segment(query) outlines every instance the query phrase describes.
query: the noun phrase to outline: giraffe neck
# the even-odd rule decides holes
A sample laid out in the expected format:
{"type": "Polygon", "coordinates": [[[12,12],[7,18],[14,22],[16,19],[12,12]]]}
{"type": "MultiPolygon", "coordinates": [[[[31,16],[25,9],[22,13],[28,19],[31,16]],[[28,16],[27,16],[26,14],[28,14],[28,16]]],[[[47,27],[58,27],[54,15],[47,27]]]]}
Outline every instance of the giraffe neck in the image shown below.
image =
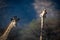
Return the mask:
{"type": "Polygon", "coordinates": [[[42,30],[44,26],[44,24],[43,15],[41,18],[41,31],[40,36],[40,40],[43,40],[42,34],[42,30]]]}
{"type": "Polygon", "coordinates": [[[13,24],[13,20],[8,26],[8,27],[4,33],[0,38],[0,40],[6,40],[8,36],[9,33],[13,27],[16,23],[15,21],[13,24]]]}
{"type": "Polygon", "coordinates": [[[40,40],[43,40],[45,38],[43,36],[45,35],[43,35],[45,31],[44,32],[45,22],[45,16],[41,16],[41,31],[40,36],[40,40]]]}

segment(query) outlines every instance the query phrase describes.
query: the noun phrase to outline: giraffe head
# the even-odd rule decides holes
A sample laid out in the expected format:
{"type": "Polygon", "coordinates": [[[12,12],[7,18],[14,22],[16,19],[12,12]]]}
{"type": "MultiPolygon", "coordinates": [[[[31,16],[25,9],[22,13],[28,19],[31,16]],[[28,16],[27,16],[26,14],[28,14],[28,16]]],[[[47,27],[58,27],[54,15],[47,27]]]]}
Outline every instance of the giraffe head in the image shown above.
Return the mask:
{"type": "Polygon", "coordinates": [[[17,18],[17,16],[13,16],[15,17],[11,18],[12,23],[14,26],[15,27],[17,22],[21,19],[17,18]]]}
{"type": "Polygon", "coordinates": [[[40,15],[40,17],[46,16],[47,13],[45,8],[40,15]]]}
{"type": "Polygon", "coordinates": [[[11,22],[13,20],[17,21],[16,22],[20,20],[21,19],[17,18],[17,16],[13,16],[15,17],[11,18],[11,22]]]}

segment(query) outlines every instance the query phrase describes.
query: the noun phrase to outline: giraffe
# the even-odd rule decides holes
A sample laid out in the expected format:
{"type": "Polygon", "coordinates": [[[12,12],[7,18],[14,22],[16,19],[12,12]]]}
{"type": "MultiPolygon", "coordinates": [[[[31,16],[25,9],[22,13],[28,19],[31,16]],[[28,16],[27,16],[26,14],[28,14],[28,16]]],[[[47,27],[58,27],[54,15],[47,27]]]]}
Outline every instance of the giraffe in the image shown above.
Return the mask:
{"type": "Polygon", "coordinates": [[[18,20],[16,16],[11,20],[11,21],[7,28],[5,32],[1,35],[0,40],[6,40],[9,34],[9,33],[13,27],[15,27],[16,24],[18,20]]]}
{"type": "Polygon", "coordinates": [[[46,13],[46,9],[44,9],[40,15],[41,19],[41,31],[40,36],[40,40],[43,40],[43,33],[42,33],[44,25],[44,21],[46,17],[47,11],[46,13]]]}

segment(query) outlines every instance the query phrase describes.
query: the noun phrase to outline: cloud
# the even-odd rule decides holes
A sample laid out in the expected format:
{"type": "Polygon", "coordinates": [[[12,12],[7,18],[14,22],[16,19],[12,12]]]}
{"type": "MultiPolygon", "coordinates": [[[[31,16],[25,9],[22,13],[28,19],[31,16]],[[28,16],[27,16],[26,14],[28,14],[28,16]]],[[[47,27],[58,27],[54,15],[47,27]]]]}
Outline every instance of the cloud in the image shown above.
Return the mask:
{"type": "Polygon", "coordinates": [[[56,3],[52,1],[48,0],[35,0],[35,3],[33,3],[35,9],[37,13],[37,17],[38,19],[41,12],[43,9],[47,9],[47,16],[46,14],[47,18],[56,18],[57,16],[55,15],[58,15],[57,12],[56,8],[55,10],[56,3]]]}

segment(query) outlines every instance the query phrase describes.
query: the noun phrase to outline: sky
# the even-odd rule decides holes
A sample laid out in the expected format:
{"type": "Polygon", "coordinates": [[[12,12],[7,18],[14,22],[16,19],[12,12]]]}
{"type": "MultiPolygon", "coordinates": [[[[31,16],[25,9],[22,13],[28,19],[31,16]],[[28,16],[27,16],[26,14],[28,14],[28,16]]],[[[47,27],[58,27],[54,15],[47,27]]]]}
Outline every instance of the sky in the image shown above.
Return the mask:
{"type": "Polygon", "coordinates": [[[10,18],[14,17],[12,16],[16,16],[21,19],[20,20],[18,23],[20,25],[22,25],[30,22],[34,19],[38,19],[40,17],[38,17],[42,10],[45,8],[47,9],[48,15],[47,13],[47,18],[51,18],[49,17],[54,18],[59,16],[57,16],[58,14],[56,13],[60,11],[60,1],[58,0],[0,0],[0,25],[2,25],[2,27],[8,26],[6,25],[10,22],[10,18]]]}

